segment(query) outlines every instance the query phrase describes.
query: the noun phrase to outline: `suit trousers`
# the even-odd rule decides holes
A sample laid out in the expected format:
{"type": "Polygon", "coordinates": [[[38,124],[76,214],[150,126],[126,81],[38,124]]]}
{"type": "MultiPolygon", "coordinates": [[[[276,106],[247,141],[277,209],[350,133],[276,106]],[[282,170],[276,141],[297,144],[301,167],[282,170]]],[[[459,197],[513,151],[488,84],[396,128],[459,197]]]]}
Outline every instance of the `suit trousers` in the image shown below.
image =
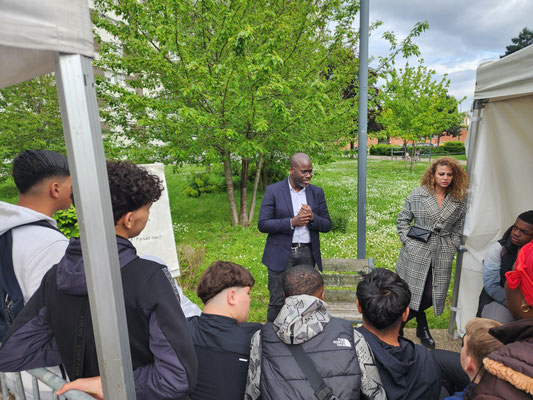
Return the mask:
{"type": "Polygon", "coordinates": [[[306,265],[315,268],[315,261],[312,252],[312,248],[309,246],[305,246],[289,250],[290,252],[289,257],[283,271],[276,271],[268,270],[268,288],[270,293],[270,297],[267,314],[267,322],[273,322],[284,304],[284,296],[282,284],[283,273],[289,268],[301,265],[306,265]]]}

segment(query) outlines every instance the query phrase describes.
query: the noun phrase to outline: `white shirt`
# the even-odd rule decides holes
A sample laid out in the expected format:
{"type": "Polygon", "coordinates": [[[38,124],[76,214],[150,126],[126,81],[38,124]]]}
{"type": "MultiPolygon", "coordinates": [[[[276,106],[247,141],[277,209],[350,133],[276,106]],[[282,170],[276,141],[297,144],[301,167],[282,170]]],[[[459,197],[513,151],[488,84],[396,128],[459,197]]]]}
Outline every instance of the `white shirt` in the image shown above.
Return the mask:
{"type": "MultiPolygon", "coordinates": [[[[306,193],[306,188],[301,188],[298,192],[293,189],[290,183],[290,181],[288,178],[288,183],[291,197],[291,201],[293,209],[294,216],[296,216],[300,210],[303,204],[307,204],[306,193]]],[[[309,228],[306,226],[298,226],[292,227],[294,231],[292,242],[295,243],[310,243],[311,241],[309,228]]]]}

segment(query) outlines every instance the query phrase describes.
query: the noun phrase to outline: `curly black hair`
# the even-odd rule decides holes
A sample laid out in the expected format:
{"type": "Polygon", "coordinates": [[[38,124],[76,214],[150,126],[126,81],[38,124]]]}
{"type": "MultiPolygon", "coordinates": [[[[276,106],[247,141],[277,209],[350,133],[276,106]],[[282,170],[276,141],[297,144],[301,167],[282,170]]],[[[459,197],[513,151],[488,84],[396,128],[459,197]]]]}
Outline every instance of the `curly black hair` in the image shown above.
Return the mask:
{"type": "Polygon", "coordinates": [[[151,174],[145,169],[127,161],[108,161],[107,166],[108,178],[109,182],[114,220],[115,225],[126,213],[134,211],[145,205],[156,201],[160,198],[163,188],[162,181],[155,175],[151,174]]]}

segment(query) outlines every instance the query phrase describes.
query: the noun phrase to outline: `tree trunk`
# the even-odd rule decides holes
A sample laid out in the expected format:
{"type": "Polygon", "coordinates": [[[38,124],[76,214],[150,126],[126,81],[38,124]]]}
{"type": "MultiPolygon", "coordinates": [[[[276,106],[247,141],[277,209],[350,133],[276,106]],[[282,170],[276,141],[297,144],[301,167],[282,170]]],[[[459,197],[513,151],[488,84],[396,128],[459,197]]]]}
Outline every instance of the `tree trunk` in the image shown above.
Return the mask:
{"type": "Polygon", "coordinates": [[[248,227],[249,225],[248,217],[247,210],[248,212],[247,201],[247,194],[248,176],[249,158],[242,158],[241,163],[241,169],[240,200],[240,205],[239,224],[244,227],[248,227]]]}
{"type": "Polygon", "coordinates": [[[238,216],[235,198],[234,187],[233,178],[232,180],[231,161],[228,154],[223,160],[226,188],[230,210],[232,222],[233,227],[238,224],[238,216]]]}
{"type": "Polygon", "coordinates": [[[404,170],[407,170],[407,159],[408,151],[407,144],[407,140],[404,140],[403,147],[404,145],[404,170]]]}
{"type": "Polygon", "coordinates": [[[253,189],[250,209],[248,221],[250,225],[253,220],[254,212],[255,207],[257,191],[259,183],[261,176],[261,171],[263,163],[263,158],[265,157],[261,153],[259,159],[257,163],[253,189]]]}
{"type": "Polygon", "coordinates": [[[414,169],[415,160],[416,152],[416,141],[413,141],[412,151],[411,158],[411,162],[410,171],[413,171],[414,169]]]}

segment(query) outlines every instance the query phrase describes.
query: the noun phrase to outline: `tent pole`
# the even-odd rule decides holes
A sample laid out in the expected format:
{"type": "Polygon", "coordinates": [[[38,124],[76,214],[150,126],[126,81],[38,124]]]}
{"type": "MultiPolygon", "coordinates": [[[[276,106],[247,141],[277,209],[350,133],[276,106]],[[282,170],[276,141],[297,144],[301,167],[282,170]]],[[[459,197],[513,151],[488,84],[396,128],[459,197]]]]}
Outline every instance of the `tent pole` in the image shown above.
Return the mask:
{"type": "Polygon", "coordinates": [[[367,164],[367,125],[368,103],[368,52],[369,10],[369,0],[361,0],[360,5],[360,32],[359,39],[360,43],[359,60],[359,88],[358,139],[358,185],[357,228],[357,255],[358,259],[366,259],[366,186],[367,164]]]}
{"type": "Polygon", "coordinates": [[[104,152],[92,67],[90,58],[79,55],[58,54],[56,58],[56,79],[63,127],[76,205],[90,305],[100,373],[102,380],[104,398],[116,400],[136,399],[121,279],[118,256],[104,152]]]}
{"type": "MultiPolygon", "coordinates": [[[[457,339],[459,335],[455,328],[456,327],[457,311],[458,300],[463,260],[463,255],[466,250],[465,245],[465,239],[462,235],[460,248],[457,255],[454,282],[454,286],[450,306],[450,314],[448,330],[448,336],[454,340],[457,339]]],[[[487,101],[485,100],[475,100],[473,106],[473,114],[469,131],[469,143],[476,140],[477,135],[481,118],[481,113],[487,101]]],[[[470,179],[471,173],[473,166],[471,162],[467,162],[467,174],[470,179]]]]}

